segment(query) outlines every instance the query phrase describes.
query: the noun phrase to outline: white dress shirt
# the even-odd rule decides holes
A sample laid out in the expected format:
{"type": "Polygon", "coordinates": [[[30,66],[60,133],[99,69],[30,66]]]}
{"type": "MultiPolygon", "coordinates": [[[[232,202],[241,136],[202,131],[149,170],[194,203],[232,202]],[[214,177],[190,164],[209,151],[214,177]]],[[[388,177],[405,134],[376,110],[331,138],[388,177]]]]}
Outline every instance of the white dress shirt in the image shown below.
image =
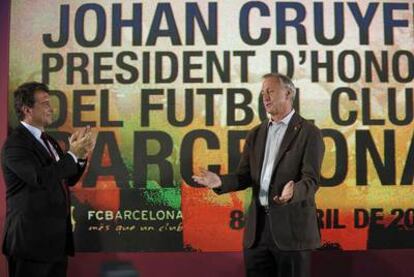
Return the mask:
{"type": "Polygon", "coordinates": [[[274,163],[279,151],[281,143],[283,139],[287,129],[289,123],[295,111],[293,108],[292,111],[281,120],[277,122],[270,120],[268,126],[268,132],[267,136],[263,163],[261,171],[259,199],[261,206],[269,206],[268,199],[269,188],[273,171],[274,163]]]}

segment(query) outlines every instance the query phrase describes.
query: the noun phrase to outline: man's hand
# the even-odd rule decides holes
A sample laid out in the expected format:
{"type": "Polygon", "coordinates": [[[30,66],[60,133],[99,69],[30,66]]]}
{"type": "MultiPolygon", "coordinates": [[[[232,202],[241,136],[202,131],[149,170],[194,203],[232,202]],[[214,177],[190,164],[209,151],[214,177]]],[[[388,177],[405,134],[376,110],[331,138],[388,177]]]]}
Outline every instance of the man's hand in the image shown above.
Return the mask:
{"type": "Polygon", "coordinates": [[[87,155],[89,155],[93,150],[95,146],[96,142],[96,137],[94,133],[93,134],[89,125],[85,128],[85,131],[84,136],[87,137],[87,141],[86,145],[87,155]]]}
{"type": "Polygon", "coordinates": [[[86,126],[86,127],[76,131],[76,132],[73,133],[69,139],[69,144],[71,144],[81,138],[84,137],[87,132],[91,132],[91,129],[89,125],[86,126]]]}
{"type": "Polygon", "coordinates": [[[295,183],[293,181],[289,181],[284,187],[280,196],[276,196],[272,199],[278,204],[284,204],[288,202],[293,196],[294,191],[294,187],[295,183]]]}
{"type": "Polygon", "coordinates": [[[220,187],[222,185],[221,180],[218,175],[212,172],[202,168],[200,168],[201,174],[200,176],[195,176],[197,175],[192,176],[192,179],[199,184],[200,184],[211,189],[220,187]]]}
{"type": "Polygon", "coordinates": [[[88,126],[80,130],[75,132],[69,139],[69,151],[73,153],[77,158],[82,159],[86,158],[94,148],[96,140],[95,136],[92,133],[90,126],[88,124],[88,126]]]}

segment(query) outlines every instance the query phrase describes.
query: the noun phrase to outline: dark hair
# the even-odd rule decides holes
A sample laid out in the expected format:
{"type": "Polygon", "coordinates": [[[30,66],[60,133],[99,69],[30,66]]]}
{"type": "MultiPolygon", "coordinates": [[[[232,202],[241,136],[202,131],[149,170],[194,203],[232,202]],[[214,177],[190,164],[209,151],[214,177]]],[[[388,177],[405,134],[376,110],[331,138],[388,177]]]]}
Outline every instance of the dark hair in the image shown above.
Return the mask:
{"type": "Polygon", "coordinates": [[[290,78],[285,75],[278,73],[268,73],[262,76],[263,79],[271,78],[273,78],[277,79],[280,83],[284,85],[287,90],[291,93],[291,97],[292,103],[295,99],[296,95],[296,90],[295,86],[290,78]]]}
{"type": "Polygon", "coordinates": [[[23,106],[26,106],[31,108],[34,106],[35,102],[35,93],[38,91],[43,91],[49,93],[49,89],[46,84],[35,82],[28,82],[19,86],[14,92],[14,103],[15,111],[19,120],[24,120],[25,116],[23,112],[23,106]]]}

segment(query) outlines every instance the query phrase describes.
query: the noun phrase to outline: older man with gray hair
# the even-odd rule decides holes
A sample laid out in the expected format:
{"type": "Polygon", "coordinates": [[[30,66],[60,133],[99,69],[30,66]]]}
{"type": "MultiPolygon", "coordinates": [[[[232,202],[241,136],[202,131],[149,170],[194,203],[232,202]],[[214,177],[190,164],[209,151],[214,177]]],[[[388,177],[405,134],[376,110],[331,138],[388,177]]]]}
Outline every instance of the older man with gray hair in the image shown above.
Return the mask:
{"type": "Polygon", "coordinates": [[[296,91],[294,84],[287,76],[277,73],[270,73],[263,76],[261,93],[263,97],[263,104],[270,118],[253,128],[247,135],[242,155],[236,172],[223,176],[219,176],[202,168],[199,176],[192,177],[198,183],[212,189],[219,194],[241,190],[251,187],[253,192],[251,204],[247,212],[247,216],[243,242],[246,276],[258,276],[301,277],[310,275],[310,250],[320,247],[320,233],[318,228],[315,199],[315,194],[318,188],[321,166],[325,149],[320,130],[317,127],[300,116],[293,108],[296,91]]]}

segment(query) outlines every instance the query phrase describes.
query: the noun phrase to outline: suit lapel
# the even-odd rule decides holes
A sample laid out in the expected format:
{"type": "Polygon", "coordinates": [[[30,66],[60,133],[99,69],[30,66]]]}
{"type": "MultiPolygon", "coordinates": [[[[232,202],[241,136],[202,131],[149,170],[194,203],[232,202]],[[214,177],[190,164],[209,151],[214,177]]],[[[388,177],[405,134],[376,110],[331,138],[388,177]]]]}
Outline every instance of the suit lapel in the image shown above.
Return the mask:
{"type": "Polygon", "coordinates": [[[48,159],[52,160],[52,158],[48,152],[42,144],[31,134],[29,130],[20,123],[16,128],[16,130],[26,137],[29,142],[30,140],[30,142],[37,151],[39,155],[48,159]]]}
{"type": "Polygon", "coordinates": [[[261,170],[263,165],[264,155],[266,146],[266,142],[268,129],[268,120],[264,120],[266,121],[263,121],[259,129],[257,137],[255,141],[255,148],[256,148],[254,152],[256,156],[255,159],[257,162],[257,167],[256,169],[258,173],[257,178],[258,178],[257,182],[259,183],[261,174],[261,170]]]}
{"type": "Polygon", "coordinates": [[[294,139],[297,135],[302,126],[301,125],[303,119],[296,113],[294,113],[290,121],[287,129],[281,144],[273,166],[273,172],[277,167],[282,157],[287,150],[289,146],[294,139]]]}

